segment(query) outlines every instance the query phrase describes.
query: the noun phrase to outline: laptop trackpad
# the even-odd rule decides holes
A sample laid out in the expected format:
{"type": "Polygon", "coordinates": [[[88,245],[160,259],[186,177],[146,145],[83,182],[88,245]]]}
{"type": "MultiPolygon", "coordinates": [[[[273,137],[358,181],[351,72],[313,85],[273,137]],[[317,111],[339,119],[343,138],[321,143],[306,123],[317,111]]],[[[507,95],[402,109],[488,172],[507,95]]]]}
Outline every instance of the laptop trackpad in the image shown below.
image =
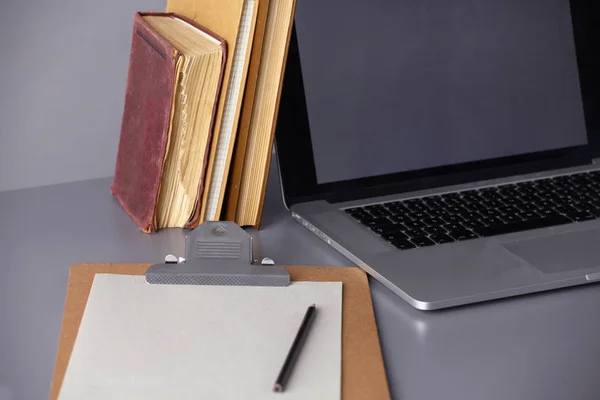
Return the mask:
{"type": "Polygon", "coordinates": [[[600,230],[592,230],[561,234],[542,238],[538,238],[503,244],[504,247],[544,273],[556,273],[570,271],[580,269],[592,268],[600,266],[600,230]]]}

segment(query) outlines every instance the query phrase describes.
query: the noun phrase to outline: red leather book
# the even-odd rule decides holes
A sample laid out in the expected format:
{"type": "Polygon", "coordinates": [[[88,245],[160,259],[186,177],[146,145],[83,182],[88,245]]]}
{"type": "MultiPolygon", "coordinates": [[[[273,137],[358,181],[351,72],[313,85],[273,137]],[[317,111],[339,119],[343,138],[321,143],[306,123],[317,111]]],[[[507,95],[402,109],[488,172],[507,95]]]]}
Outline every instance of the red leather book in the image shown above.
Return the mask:
{"type": "MultiPolygon", "coordinates": [[[[192,21],[181,16],[170,13],[136,13],[134,18],[126,94],[114,178],[110,191],[143,232],[153,232],[157,231],[156,214],[159,191],[163,183],[163,168],[168,150],[175,109],[178,83],[181,78],[181,52],[147,22],[143,17],[151,15],[179,18],[208,34],[220,42],[223,53],[221,75],[225,64],[225,43],[221,38],[192,21]]],[[[197,132],[211,136],[217,104],[218,93],[216,93],[212,110],[213,116],[209,132],[197,132]]],[[[203,185],[199,184],[199,192],[203,185]]]]}

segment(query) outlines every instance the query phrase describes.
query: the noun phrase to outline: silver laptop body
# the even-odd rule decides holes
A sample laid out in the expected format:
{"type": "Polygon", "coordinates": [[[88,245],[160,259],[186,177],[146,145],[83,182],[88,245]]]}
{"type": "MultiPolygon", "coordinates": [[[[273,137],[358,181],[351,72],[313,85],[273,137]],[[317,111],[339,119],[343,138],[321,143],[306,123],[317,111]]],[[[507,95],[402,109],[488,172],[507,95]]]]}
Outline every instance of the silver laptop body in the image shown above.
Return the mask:
{"type": "Polygon", "coordinates": [[[293,217],[312,232],[340,252],[413,306],[423,310],[431,310],[582,284],[600,280],[600,220],[581,222],[534,230],[400,251],[346,214],[343,209],[364,205],[445,193],[450,191],[465,190],[531,179],[549,177],[559,173],[567,173],[598,168],[591,166],[583,169],[578,168],[470,184],[384,197],[352,202],[332,204],[324,200],[293,205],[290,209],[293,217]]]}
{"type": "MultiPolygon", "coordinates": [[[[398,83],[394,68],[380,68],[378,74],[390,74],[379,86],[368,66],[362,65],[355,46],[367,57],[376,55],[378,50],[374,50],[342,26],[319,26],[309,2],[297,6],[295,27],[292,35],[276,133],[278,160],[284,200],[294,219],[416,308],[432,310],[600,281],[600,220],[594,217],[551,226],[411,248],[402,250],[355,218],[348,210],[396,202],[475,190],[480,193],[487,188],[577,174],[583,174],[600,169],[590,154],[589,145],[574,138],[585,130],[584,102],[571,91],[578,90],[583,67],[575,61],[568,0],[548,2],[528,0],[518,4],[534,14],[539,12],[539,35],[557,33],[542,26],[563,23],[562,37],[531,40],[526,23],[520,24],[515,2],[459,0],[434,11],[422,9],[410,0],[382,1],[390,9],[373,11],[371,3],[346,1],[347,21],[362,19],[364,30],[376,31],[386,46],[391,45],[386,36],[395,35],[397,60],[384,65],[402,68],[408,63],[401,52],[411,52],[410,64],[402,73],[413,75],[414,88],[408,80],[398,83]],[[513,138],[514,142],[544,142],[545,135],[529,140],[527,128],[531,123],[531,135],[552,117],[561,114],[549,129],[565,121],[572,125],[561,127],[566,145],[549,145],[534,157],[512,153],[498,163],[469,159],[459,168],[449,161],[432,169],[404,167],[400,170],[360,176],[360,169],[378,165],[379,160],[369,156],[369,146],[392,142],[377,133],[397,124],[397,134],[409,139],[426,123],[431,130],[440,129],[444,123],[461,127],[421,146],[415,164],[432,154],[460,153],[467,143],[477,148],[477,136],[458,149],[452,150],[452,141],[441,142],[454,135],[460,139],[463,129],[506,123],[510,130],[522,132],[513,138]],[[537,95],[535,84],[544,89],[536,104],[530,104],[531,115],[519,116],[519,105],[508,99],[502,121],[491,123],[465,111],[494,114],[477,103],[479,92],[468,87],[471,81],[486,85],[497,75],[481,76],[493,63],[471,66],[500,48],[493,33],[482,44],[471,38],[481,30],[486,37],[486,27],[514,21],[514,25],[502,35],[514,34],[514,41],[501,41],[502,47],[515,46],[514,55],[520,60],[519,71],[499,71],[509,77],[483,98],[483,103],[494,97],[510,99],[514,90],[514,101],[528,102],[537,95]],[[318,37],[338,28],[349,51],[336,50],[339,63],[318,50],[318,37]],[[430,20],[447,21],[448,37],[456,36],[453,41],[439,43],[442,38],[434,35],[420,41],[430,20]],[[397,120],[363,120],[348,111],[359,106],[365,108],[365,118],[383,113],[387,103],[397,109],[397,120]],[[527,42],[537,50],[547,40],[564,40],[562,54],[554,54],[550,48],[528,59],[531,49],[519,49],[520,42],[527,42]],[[351,95],[365,88],[356,81],[363,79],[373,88],[368,101],[362,103],[351,95]],[[418,46],[438,46],[423,58],[405,37],[414,31],[418,46]],[[406,98],[421,104],[433,104],[426,114],[414,113],[407,117],[406,109],[412,109],[406,98]],[[363,129],[363,157],[351,140],[354,127],[363,129]],[[466,57],[436,59],[440,53],[466,49],[472,52],[466,57]],[[339,123],[343,127],[331,149],[324,139],[339,123]],[[565,67],[558,71],[543,63],[554,56],[565,67]],[[454,72],[455,63],[465,63],[469,79],[454,72]],[[420,72],[436,60],[444,66],[434,72],[420,72]],[[404,98],[388,90],[395,85],[411,93],[404,98]],[[452,26],[470,28],[471,37],[452,31],[452,26]],[[564,74],[565,86],[547,84],[556,81],[557,74],[564,74]],[[456,99],[443,99],[448,95],[446,82],[457,94],[456,99]],[[532,82],[531,98],[524,94],[526,82],[532,82]],[[380,104],[378,91],[391,98],[380,104]],[[322,94],[337,90],[338,99],[322,94]],[[343,75],[342,84],[336,86],[336,74],[343,75]],[[530,66],[528,81],[519,82],[530,66]],[[364,126],[371,126],[378,131],[364,133],[364,126]],[[369,110],[369,103],[379,103],[375,110],[369,110]],[[481,18],[483,22],[468,22],[470,18],[481,18]],[[480,6],[481,16],[471,7],[480,6]],[[540,102],[546,110],[535,110],[540,102]],[[335,62],[338,70],[326,67],[335,62]],[[347,67],[354,60],[357,68],[347,67]],[[443,83],[428,83],[437,78],[443,83]],[[333,111],[325,113],[328,103],[333,111]],[[419,123],[411,125],[411,116],[419,123]],[[464,47],[454,45],[462,40],[464,47]]],[[[382,158],[390,158],[389,164],[400,163],[381,145],[382,158]]],[[[410,154],[402,152],[411,142],[398,148],[398,158],[409,158],[410,154]]],[[[329,15],[328,7],[321,2],[318,8],[323,15],[329,15]]],[[[505,145],[502,133],[496,133],[500,146],[505,145]]],[[[588,138],[594,133],[587,126],[588,138]]],[[[497,108],[504,107],[501,99],[497,108]]]]}

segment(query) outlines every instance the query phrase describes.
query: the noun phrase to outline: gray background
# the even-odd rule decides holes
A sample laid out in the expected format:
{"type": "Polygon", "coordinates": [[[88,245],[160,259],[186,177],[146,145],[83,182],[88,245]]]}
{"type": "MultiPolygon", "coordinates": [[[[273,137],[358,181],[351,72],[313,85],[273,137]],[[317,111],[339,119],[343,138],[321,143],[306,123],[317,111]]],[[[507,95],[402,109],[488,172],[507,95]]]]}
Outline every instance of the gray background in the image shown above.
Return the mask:
{"type": "MultiPolygon", "coordinates": [[[[0,156],[0,191],[113,175],[124,98],[131,34],[132,14],[138,10],[165,10],[165,0],[79,0],[1,0],[0,5],[0,156]]],[[[379,153],[369,153],[360,140],[348,139],[351,131],[340,125],[340,121],[349,121],[359,137],[367,137],[372,140],[385,131],[386,121],[369,118],[354,120],[360,114],[345,112],[358,97],[355,88],[347,86],[348,74],[366,73],[375,78],[382,76],[381,71],[371,70],[377,65],[390,68],[395,62],[386,64],[390,47],[402,48],[405,53],[420,54],[419,40],[426,40],[433,48],[444,43],[444,37],[434,35],[427,37],[432,25],[439,24],[441,28],[452,28],[450,21],[430,21],[439,14],[426,14],[420,8],[426,3],[415,0],[358,2],[352,7],[344,6],[343,20],[337,13],[339,0],[299,0],[297,10],[300,18],[310,17],[322,23],[334,20],[345,28],[322,35],[318,29],[299,29],[300,41],[308,42],[338,62],[322,62],[328,59],[307,59],[304,68],[317,70],[324,81],[308,82],[309,86],[324,87],[334,81],[350,92],[332,99],[309,94],[309,108],[323,144],[317,148],[316,160],[333,159],[333,163],[345,168],[321,179],[338,179],[340,173],[365,173],[348,169],[351,164],[361,169],[367,162],[383,173],[388,167],[377,163],[383,159],[379,153]],[[379,12],[384,32],[402,31],[398,42],[369,37],[369,26],[359,25],[356,17],[365,13],[364,6],[379,12]],[[376,61],[344,70],[343,54],[335,44],[339,40],[352,41],[354,50],[371,54],[376,61]],[[407,8],[405,15],[421,14],[421,18],[405,20],[390,18],[389,5],[407,8]],[[345,143],[358,143],[347,152],[339,151],[338,126],[346,139],[345,143]],[[349,101],[344,107],[324,107],[340,100],[349,101]],[[347,159],[356,160],[357,155],[366,162],[347,164],[347,159]],[[419,38],[410,36],[411,28],[419,38]]],[[[415,111],[423,123],[436,125],[429,128],[445,128],[452,115],[466,110],[448,108],[448,115],[433,119],[422,101],[412,104],[417,108],[393,109],[396,118],[415,111]]],[[[527,31],[531,21],[544,21],[535,15],[535,6],[542,0],[509,0],[506,4],[519,4],[516,28],[527,31]]],[[[410,148],[400,136],[395,136],[393,148],[412,150],[395,159],[410,162],[412,155],[426,153],[439,156],[423,145],[428,141],[409,141],[420,149],[410,148]]],[[[463,0],[456,10],[464,12],[463,18],[477,11],[477,4],[493,4],[501,12],[500,2],[463,0]]],[[[552,35],[558,35],[569,29],[567,20],[554,21],[552,35]]],[[[440,62],[432,54],[411,59],[434,67],[440,62]]],[[[468,148],[455,138],[444,142],[444,148],[458,150],[468,148]]],[[[546,10],[564,7],[567,0],[543,1],[546,10]]],[[[455,83],[472,76],[459,69],[450,74],[455,83]]],[[[413,82],[397,74],[398,93],[408,90],[403,84],[413,82]]],[[[466,21],[472,31],[489,22],[485,17],[480,22],[466,21]]],[[[572,118],[547,120],[549,126],[558,127],[572,118]]],[[[379,98],[367,93],[369,101],[386,109],[379,98]]],[[[460,45],[470,50],[480,45],[466,41],[460,45]]],[[[544,51],[556,47],[556,43],[545,41],[544,51]]],[[[570,97],[544,96],[559,102],[570,97]]],[[[510,127],[497,127],[511,133],[510,127]]],[[[472,137],[465,135],[463,140],[472,141],[472,137]]],[[[435,8],[443,12],[439,3],[435,8]]],[[[548,56],[535,52],[541,58],[548,56]]],[[[450,105],[459,104],[450,99],[450,105]]],[[[386,125],[395,129],[395,123],[386,125]]]]}
{"type": "Polygon", "coordinates": [[[447,1],[393,0],[349,1],[343,0],[302,0],[297,3],[296,26],[317,175],[321,183],[533,152],[585,144],[586,136],[573,33],[568,0],[459,0],[447,1]]]}
{"type": "MultiPolygon", "coordinates": [[[[0,190],[112,174],[125,82],[132,13],[138,9],[164,9],[164,2],[98,0],[0,0],[0,186],[0,190]],[[91,80],[80,70],[70,68],[71,64],[87,67],[91,80]],[[83,90],[80,83],[85,81],[91,89],[83,90]]],[[[389,383],[394,400],[456,399],[460,400],[553,399],[597,399],[600,392],[600,341],[599,284],[431,313],[416,311],[375,281],[370,282],[389,383]]],[[[141,234],[108,193],[110,179],[94,180],[0,193],[0,400],[36,400],[48,397],[59,336],[69,265],[82,262],[155,262],[168,253],[183,254],[183,230],[165,230],[155,235],[141,234]]],[[[353,265],[291,219],[282,206],[276,174],[270,176],[262,228],[257,235],[265,254],[282,264],[311,265],[353,265]]]]}
{"type": "Polygon", "coordinates": [[[140,10],[165,10],[166,0],[0,0],[0,191],[113,175],[124,99],[132,28],[133,12],[140,10]]]}

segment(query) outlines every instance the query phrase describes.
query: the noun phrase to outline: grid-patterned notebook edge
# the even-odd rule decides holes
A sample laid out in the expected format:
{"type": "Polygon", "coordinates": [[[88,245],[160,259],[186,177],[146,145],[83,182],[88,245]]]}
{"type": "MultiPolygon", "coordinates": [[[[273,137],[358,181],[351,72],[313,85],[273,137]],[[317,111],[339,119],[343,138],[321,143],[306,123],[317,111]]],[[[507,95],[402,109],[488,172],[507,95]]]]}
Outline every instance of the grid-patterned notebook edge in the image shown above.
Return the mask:
{"type": "Polygon", "coordinates": [[[230,82],[227,91],[222,120],[219,133],[216,137],[217,143],[213,170],[208,187],[209,192],[208,194],[205,215],[207,220],[212,220],[216,218],[216,213],[221,193],[221,188],[229,155],[229,150],[234,130],[237,129],[234,121],[238,106],[240,97],[244,74],[245,61],[251,49],[249,45],[251,38],[250,34],[255,6],[255,0],[246,0],[243,5],[242,16],[232,63],[230,82]]]}

